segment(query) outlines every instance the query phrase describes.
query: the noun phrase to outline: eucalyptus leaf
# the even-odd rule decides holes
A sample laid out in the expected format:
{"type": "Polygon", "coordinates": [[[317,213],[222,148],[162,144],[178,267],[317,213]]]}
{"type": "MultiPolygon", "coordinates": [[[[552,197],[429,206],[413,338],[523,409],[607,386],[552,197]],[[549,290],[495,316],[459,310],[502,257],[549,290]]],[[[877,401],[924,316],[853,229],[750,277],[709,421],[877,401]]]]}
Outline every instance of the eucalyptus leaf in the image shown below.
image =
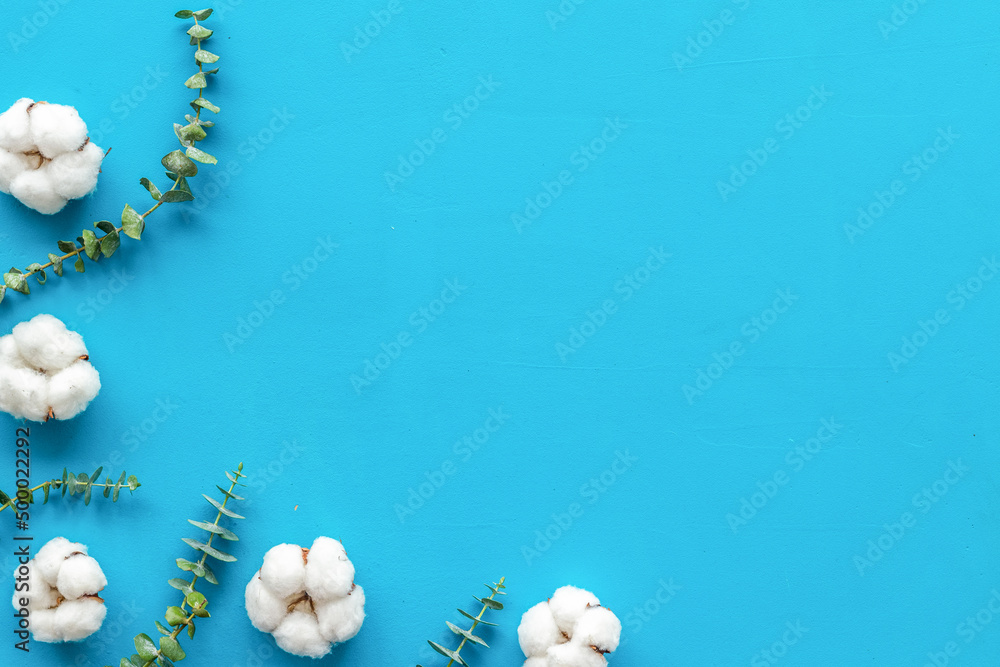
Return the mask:
{"type": "MultiPolygon", "coordinates": [[[[126,204],[122,214],[122,231],[128,236],[135,239],[140,239],[145,227],[144,218],[128,204],[126,204]]],[[[151,184],[148,185],[154,189],[151,192],[155,191],[154,199],[160,199],[160,194],[156,187],[151,184]]]]}
{"type": "Polygon", "coordinates": [[[118,231],[114,230],[101,239],[100,247],[101,251],[105,257],[110,257],[120,248],[120,236],[118,231]]]}
{"type": "Polygon", "coordinates": [[[190,192],[178,190],[171,190],[166,192],[162,196],[161,201],[165,203],[176,203],[194,200],[194,196],[190,192]]]}

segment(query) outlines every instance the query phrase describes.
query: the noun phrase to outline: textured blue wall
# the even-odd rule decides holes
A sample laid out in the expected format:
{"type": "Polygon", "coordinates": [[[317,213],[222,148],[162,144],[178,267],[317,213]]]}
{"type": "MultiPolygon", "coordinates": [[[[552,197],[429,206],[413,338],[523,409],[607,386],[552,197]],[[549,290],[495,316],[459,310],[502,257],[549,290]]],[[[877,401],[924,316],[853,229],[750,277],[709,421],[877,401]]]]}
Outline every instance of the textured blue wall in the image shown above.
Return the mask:
{"type": "MultiPolygon", "coordinates": [[[[109,622],[83,645],[34,647],[27,662],[0,636],[0,664],[113,665],[176,597],[166,583],[194,530],[185,520],[211,518],[202,497],[240,460],[252,476],[234,565],[222,566],[211,619],[188,645],[192,665],[297,665],[250,626],[242,609],[243,587],[271,545],[325,534],[344,540],[368,594],[368,619],[360,635],[326,661],[346,666],[445,664],[427,654],[425,639],[449,640],[444,623],[486,581],[507,575],[511,596],[490,650],[468,652],[483,667],[520,664],[515,628],[522,612],[567,582],[593,589],[626,623],[617,665],[992,665],[1000,649],[1000,515],[997,510],[997,144],[997,4],[852,0],[835,3],[591,1],[258,3],[225,1],[209,24],[222,69],[208,95],[224,109],[204,148],[221,158],[195,180],[200,202],[157,212],[142,243],[126,242],[120,256],[0,305],[1,330],[42,311],[58,315],[84,335],[106,386],[87,412],[75,421],[33,427],[32,477],[104,466],[137,474],[144,487],[118,504],[55,502],[32,513],[31,532],[39,542],[59,534],[86,542],[108,572],[109,622]]],[[[91,222],[147,201],[139,176],[163,180],[158,158],[175,145],[170,125],[185,112],[192,55],[170,2],[5,1],[0,63],[4,107],[21,95],[76,105],[108,155],[97,194],[48,219],[0,197],[1,261],[24,267],[91,222]]],[[[1,489],[13,486],[15,421],[2,418],[1,489]]],[[[10,513],[3,520],[3,571],[13,570],[10,513]]]]}

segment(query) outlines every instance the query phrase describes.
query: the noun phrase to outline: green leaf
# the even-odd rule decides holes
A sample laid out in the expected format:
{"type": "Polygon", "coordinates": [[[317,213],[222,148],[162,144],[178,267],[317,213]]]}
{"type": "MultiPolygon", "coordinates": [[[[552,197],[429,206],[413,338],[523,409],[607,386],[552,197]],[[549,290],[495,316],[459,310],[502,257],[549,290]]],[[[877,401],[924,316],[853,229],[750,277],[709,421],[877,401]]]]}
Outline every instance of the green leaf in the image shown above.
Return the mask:
{"type": "Polygon", "coordinates": [[[35,275],[37,280],[38,280],[39,284],[43,284],[47,281],[47,277],[42,269],[41,264],[36,262],[28,265],[26,269],[30,275],[35,275]]]}
{"type": "Polygon", "coordinates": [[[187,87],[193,89],[203,89],[207,87],[207,82],[205,74],[202,72],[198,72],[190,77],[184,84],[187,87]]]}
{"type": "Polygon", "coordinates": [[[203,594],[197,591],[193,591],[186,595],[185,602],[193,609],[207,606],[207,600],[203,594]]]}
{"type": "Polygon", "coordinates": [[[469,666],[460,655],[458,652],[444,647],[432,641],[428,641],[431,647],[440,654],[451,659],[460,665],[467,667],[469,666]]]}
{"type": "Polygon", "coordinates": [[[164,626],[158,621],[154,621],[154,623],[161,635],[168,635],[172,632],[164,626]]]}
{"type": "Polygon", "coordinates": [[[182,19],[188,19],[193,17],[194,13],[190,10],[182,10],[175,13],[175,17],[182,19]]]}
{"type": "Polygon", "coordinates": [[[458,609],[459,613],[471,620],[476,621],[480,624],[489,626],[498,627],[498,624],[479,619],[475,616],[461,609],[458,609]]]}
{"type": "Polygon", "coordinates": [[[209,564],[206,562],[202,565],[204,572],[203,577],[205,581],[218,586],[218,580],[209,564]]]}
{"type": "Polygon", "coordinates": [[[184,659],[186,655],[177,640],[171,637],[162,637],[160,640],[160,651],[169,659],[178,661],[184,659]]]}
{"type": "Polygon", "coordinates": [[[12,500],[9,496],[2,491],[0,491],[0,505],[4,505],[11,502],[12,500]]]}
{"type": "Polygon", "coordinates": [[[190,103],[192,107],[196,110],[200,107],[211,111],[215,113],[220,113],[220,108],[209,101],[205,98],[202,97],[197,99],[190,103]]]}
{"type": "Polygon", "coordinates": [[[168,154],[161,160],[161,164],[167,169],[180,176],[191,177],[197,175],[198,171],[197,165],[180,150],[175,150],[168,154]]]}
{"type": "Polygon", "coordinates": [[[135,475],[131,475],[128,477],[127,484],[130,491],[133,491],[141,486],[141,485],[135,475]]]}
{"type": "Polygon", "coordinates": [[[53,270],[56,275],[61,277],[63,274],[62,263],[63,261],[61,257],[56,255],[53,253],[48,253],[47,255],[49,259],[53,266],[53,270]]]}
{"type": "Polygon", "coordinates": [[[209,545],[190,538],[182,538],[182,540],[191,547],[223,562],[233,562],[237,560],[235,557],[227,553],[221,551],[209,545]]]}
{"type": "Polygon", "coordinates": [[[67,490],[68,470],[64,468],[61,480],[61,489],[62,495],[64,498],[67,490]]]}
{"type": "Polygon", "coordinates": [[[134,642],[136,650],[141,659],[147,661],[155,659],[158,655],[158,652],[156,646],[148,635],[141,633],[135,637],[134,642]]]}
{"type": "Polygon", "coordinates": [[[154,200],[158,201],[160,197],[160,192],[158,188],[147,178],[141,178],[140,183],[150,194],[154,200]]]}
{"type": "Polygon", "coordinates": [[[126,474],[124,470],[114,487],[112,502],[117,502],[121,486],[125,480],[126,474]]]}
{"type": "Polygon", "coordinates": [[[195,625],[193,621],[189,621],[187,627],[187,631],[189,638],[193,639],[195,635],[195,625]]]}
{"type": "Polygon", "coordinates": [[[103,470],[103,466],[101,466],[90,476],[90,480],[94,482],[98,481],[100,477],[100,475],[103,470]]]}
{"type": "Polygon", "coordinates": [[[91,499],[92,489],[92,484],[87,484],[84,493],[84,502],[85,506],[89,505],[91,499]]]}
{"type": "Polygon", "coordinates": [[[82,256],[78,255],[74,265],[75,270],[80,273],[85,273],[85,264],[83,260],[82,256]]]}
{"type": "Polygon", "coordinates": [[[100,244],[101,251],[105,257],[110,257],[120,248],[120,236],[117,230],[115,230],[103,237],[100,244]]]}
{"type": "Polygon", "coordinates": [[[216,485],[218,490],[229,498],[236,500],[246,500],[243,497],[229,491],[220,486],[216,485]]]}
{"type": "Polygon", "coordinates": [[[100,220],[102,221],[95,222],[94,226],[107,234],[115,231],[116,227],[109,222],[111,221],[104,220],[100,220]]]}
{"type": "Polygon", "coordinates": [[[215,54],[203,49],[196,50],[195,57],[196,61],[202,63],[210,64],[214,63],[218,61],[220,57],[215,54]]]}
{"type": "Polygon", "coordinates": [[[49,497],[51,485],[52,484],[46,483],[43,488],[44,497],[43,498],[43,504],[47,504],[49,497]]]}
{"type": "Polygon", "coordinates": [[[194,199],[194,197],[190,192],[178,190],[173,190],[163,193],[161,200],[163,203],[174,203],[190,201],[194,199]]]}
{"type": "Polygon", "coordinates": [[[78,484],[77,479],[74,473],[69,473],[66,487],[70,496],[76,495],[78,484]]]}
{"type": "MultiPolygon", "coordinates": [[[[122,230],[127,236],[139,240],[145,228],[144,218],[128,204],[126,204],[122,214],[122,230]]],[[[155,192],[154,199],[160,199],[160,194],[153,184],[148,184],[155,192]]]]}
{"type": "Polygon", "coordinates": [[[188,519],[189,523],[209,532],[218,535],[223,539],[233,541],[237,541],[240,539],[233,532],[225,528],[212,523],[196,521],[188,519]]]}
{"type": "Polygon", "coordinates": [[[192,584],[185,579],[177,578],[173,578],[168,580],[168,584],[172,587],[185,593],[186,594],[192,590],[192,584]]]}
{"type": "Polygon", "coordinates": [[[57,243],[58,249],[64,253],[74,252],[78,247],[73,243],[60,240],[57,243]]]}
{"type": "Polygon", "coordinates": [[[199,25],[194,25],[187,32],[191,37],[197,40],[201,40],[208,39],[214,32],[199,25]]]}
{"type": "Polygon", "coordinates": [[[82,235],[84,248],[86,253],[89,258],[96,261],[100,256],[101,248],[96,236],[92,230],[83,230],[82,235]]]}
{"type": "Polygon", "coordinates": [[[189,146],[186,151],[186,155],[192,159],[207,164],[217,164],[217,158],[193,146],[189,146]]]}
{"type": "Polygon", "coordinates": [[[480,598],[473,596],[473,598],[480,602],[486,607],[493,610],[501,610],[505,607],[503,604],[495,600],[487,598],[480,598]]]}
{"type": "Polygon", "coordinates": [[[4,274],[4,282],[7,288],[8,287],[23,294],[30,294],[30,289],[26,279],[20,270],[12,267],[10,272],[4,274]]]}
{"type": "Polygon", "coordinates": [[[198,20],[203,21],[213,14],[213,9],[208,8],[193,12],[194,17],[198,20]]]}
{"type": "Polygon", "coordinates": [[[202,494],[204,498],[210,502],[218,511],[227,516],[237,519],[244,519],[245,517],[234,512],[225,507],[213,498],[205,494],[202,494]]]}
{"type": "Polygon", "coordinates": [[[470,642],[489,648],[488,644],[477,636],[473,635],[470,630],[466,630],[450,622],[446,622],[446,624],[452,632],[463,637],[470,642]]]}
{"type": "Polygon", "coordinates": [[[184,571],[189,571],[200,577],[203,575],[204,571],[200,565],[182,558],[178,558],[176,561],[177,567],[184,571]]]}
{"type": "Polygon", "coordinates": [[[0,302],[2,302],[5,295],[7,289],[6,285],[4,285],[0,284],[0,302]]]}
{"type": "Polygon", "coordinates": [[[182,624],[188,616],[179,606],[171,606],[166,610],[165,618],[170,626],[176,626],[182,624]]]}
{"type": "Polygon", "coordinates": [[[140,667],[139,662],[135,662],[128,658],[122,658],[119,667],[140,667]]]}

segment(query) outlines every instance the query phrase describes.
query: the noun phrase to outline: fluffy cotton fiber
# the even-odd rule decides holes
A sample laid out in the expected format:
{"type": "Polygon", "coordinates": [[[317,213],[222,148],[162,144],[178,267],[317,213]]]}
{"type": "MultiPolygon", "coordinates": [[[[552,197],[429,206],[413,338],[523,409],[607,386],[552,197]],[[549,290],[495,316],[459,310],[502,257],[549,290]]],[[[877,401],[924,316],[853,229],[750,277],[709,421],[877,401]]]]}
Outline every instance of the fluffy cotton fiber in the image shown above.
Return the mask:
{"type": "Polygon", "coordinates": [[[12,603],[16,610],[26,606],[29,611],[29,628],[36,641],[50,643],[82,640],[96,632],[101,626],[106,615],[104,600],[98,594],[107,584],[106,578],[96,560],[89,556],[85,545],[57,537],[45,544],[24,567],[27,574],[19,567],[14,573],[17,589],[28,583],[28,590],[15,590],[12,603]]]}
{"type": "Polygon", "coordinates": [[[84,410],[97,395],[101,387],[99,374],[90,363],[88,352],[80,335],[67,329],[64,323],[51,315],[43,314],[15,326],[12,333],[0,338],[0,410],[20,419],[43,421],[53,418],[63,420],[71,419],[84,410]]]}
{"type": "Polygon", "coordinates": [[[354,583],[355,569],[340,542],[327,537],[318,537],[309,550],[293,544],[279,544],[265,554],[263,565],[248,583],[245,593],[246,609],[251,622],[257,629],[272,634],[280,648],[295,655],[320,659],[329,653],[333,645],[348,641],[358,633],[363,623],[365,598],[363,589],[354,583]]]}
{"type": "Polygon", "coordinates": [[[619,646],[621,631],[621,622],[611,611],[601,606],[598,598],[588,591],[571,586],[559,588],[548,601],[537,604],[523,615],[518,631],[519,643],[527,659],[523,667],[600,667],[607,665],[606,654],[614,651],[619,646]]]}
{"type": "Polygon", "coordinates": [[[69,200],[85,196],[95,190],[105,152],[87,139],[87,126],[73,107],[22,98],[0,116],[0,192],[11,194],[27,206],[43,214],[59,213],[69,200]]]}

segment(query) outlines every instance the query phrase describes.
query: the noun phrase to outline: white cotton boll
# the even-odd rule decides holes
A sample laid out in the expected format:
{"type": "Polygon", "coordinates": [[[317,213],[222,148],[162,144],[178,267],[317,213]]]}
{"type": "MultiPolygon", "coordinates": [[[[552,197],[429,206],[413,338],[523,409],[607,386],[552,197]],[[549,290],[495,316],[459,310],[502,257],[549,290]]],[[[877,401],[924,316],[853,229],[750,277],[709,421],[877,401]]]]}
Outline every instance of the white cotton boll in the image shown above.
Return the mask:
{"type": "Polygon", "coordinates": [[[548,667],[602,667],[607,664],[606,658],[600,653],[586,646],[574,643],[567,643],[550,648],[547,653],[548,667]]]}
{"type": "Polygon", "coordinates": [[[314,542],[309,552],[305,569],[305,589],[312,598],[319,601],[325,601],[346,596],[351,590],[355,575],[355,569],[340,542],[329,537],[319,537],[314,542]]]}
{"type": "Polygon", "coordinates": [[[328,654],[332,645],[322,637],[316,617],[312,614],[297,610],[288,615],[273,634],[277,644],[281,649],[291,654],[305,657],[320,658],[328,654]]]}
{"type": "Polygon", "coordinates": [[[31,135],[38,150],[46,157],[53,158],[57,155],[79,149],[87,139],[87,127],[75,108],[63,104],[34,104],[29,113],[31,135]]]}
{"type": "Polygon", "coordinates": [[[55,629],[60,635],[60,641],[80,641],[92,635],[99,630],[105,618],[107,611],[105,604],[91,597],[78,600],[65,600],[55,610],[55,629]]]}
{"type": "Polygon", "coordinates": [[[354,589],[348,596],[335,600],[315,605],[315,612],[318,620],[320,633],[326,640],[334,644],[346,642],[358,634],[362,626],[365,616],[364,608],[365,602],[365,596],[362,587],[356,585],[354,589]]]}
{"type": "Polygon", "coordinates": [[[58,572],[56,586],[60,593],[67,599],[76,599],[86,595],[96,594],[107,585],[107,580],[97,561],[89,555],[78,554],[64,560],[58,572]]]}
{"type": "Polygon", "coordinates": [[[293,544],[281,544],[271,548],[266,554],[260,572],[260,577],[264,585],[274,594],[279,597],[285,598],[303,590],[305,575],[305,564],[301,547],[293,544]]]}
{"type": "Polygon", "coordinates": [[[72,554],[77,552],[87,555],[87,547],[83,544],[71,542],[63,537],[56,537],[45,544],[34,557],[33,562],[43,580],[51,586],[56,586],[59,570],[66,559],[72,554]]]}
{"type": "Polygon", "coordinates": [[[30,129],[30,116],[27,111],[28,107],[35,102],[28,98],[21,98],[11,107],[0,116],[0,148],[17,153],[29,152],[34,148],[34,144],[30,129]]]}
{"type": "Polygon", "coordinates": [[[288,613],[288,605],[287,598],[280,598],[272,593],[262,582],[256,573],[247,585],[245,592],[245,604],[249,619],[254,627],[261,631],[270,633],[275,630],[288,613]]]}
{"type": "Polygon", "coordinates": [[[29,365],[44,371],[62,370],[78,359],[88,355],[87,349],[81,335],[76,332],[68,330],[65,324],[57,318],[48,314],[40,314],[26,322],[22,322],[15,326],[12,333],[20,354],[29,365]]]}
{"type": "Polygon", "coordinates": [[[97,395],[101,387],[100,378],[98,373],[91,364],[85,361],[78,361],[67,368],[55,374],[49,382],[49,393],[48,402],[56,419],[64,420],[72,418],[86,409],[89,404],[97,395]]]}
{"type": "Polygon", "coordinates": [[[97,185],[100,169],[104,156],[104,151],[90,141],[80,150],[76,150],[56,156],[46,167],[51,181],[57,194],[66,199],[74,199],[83,197],[94,191],[97,185]]]}
{"type": "Polygon", "coordinates": [[[622,627],[620,621],[612,611],[603,607],[594,607],[587,610],[579,620],[574,628],[572,642],[592,647],[603,653],[612,652],[618,648],[622,627]]]}
{"type": "Polygon", "coordinates": [[[559,629],[567,635],[573,635],[573,627],[589,606],[599,606],[600,602],[594,594],[582,589],[572,586],[565,586],[556,590],[549,601],[549,605],[559,629]]]}
{"type": "Polygon", "coordinates": [[[10,185],[10,193],[24,205],[42,214],[51,215],[59,212],[66,206],[67,199],[59,195],[56,191],[46,168],[41,168],[23,173],[15,178],[10,185]]]}
{"type": "Polygon", "coordinates": [[[0,192],[6,194],[10,194],[10,187],[15,178],[21,174],[37,167],[37,162],[22,153],[15,153],[0,149],[0,192]]]}
{"type": "Polygon", "coordinates": [[[19,419],[28,419],[34,421],[45,421],[48,414],[48,380],[44,375],[34,370],[25,368],[9,368],[0,370],[0,392],[3,396],[2,400],[6,412],[19,419]]]}
{"type": "Polygon", "coordinates": [[[523,663],[523,667],[548,667],[548,661],[546,657],[530,657],[523,663]]]}
{"type": "Polygon", "coordinates": [[[560,630],[556,622],[548,602],[541,602],[531,608],[523,614],[518,630],[518,637],[520,646],[525,656],[544,656],[549,647],[567,641],[566,637],[560,630]]]}
{"type": "Polygon", "coordinates": [[[18,567],[14,572],[15,579],[21,578],[25,581],[17,581],[17,587],[27,583],[29,589],[20,591],[15,590],[13,594],[12,603],[15,609],[25,606],[32,611],[48,608],[54,606],[58,598],[58,594],[56,590],[42,579],[33,559],[26,564],[18,567]],[[28,574],[22,574],[19,567],[25,567],[28,574]],[[27,605],[21,605],[22,600],[26,601],[27,605]]]}
{"type": "Polygon", "coordinates": [[[62,634],[58,629],[56,615],[58,609],[45,609],[43,610],[33,611],[30,616],[30,629],[33,640],[44,643],[55,643],[63,641],[62,634]]]}

